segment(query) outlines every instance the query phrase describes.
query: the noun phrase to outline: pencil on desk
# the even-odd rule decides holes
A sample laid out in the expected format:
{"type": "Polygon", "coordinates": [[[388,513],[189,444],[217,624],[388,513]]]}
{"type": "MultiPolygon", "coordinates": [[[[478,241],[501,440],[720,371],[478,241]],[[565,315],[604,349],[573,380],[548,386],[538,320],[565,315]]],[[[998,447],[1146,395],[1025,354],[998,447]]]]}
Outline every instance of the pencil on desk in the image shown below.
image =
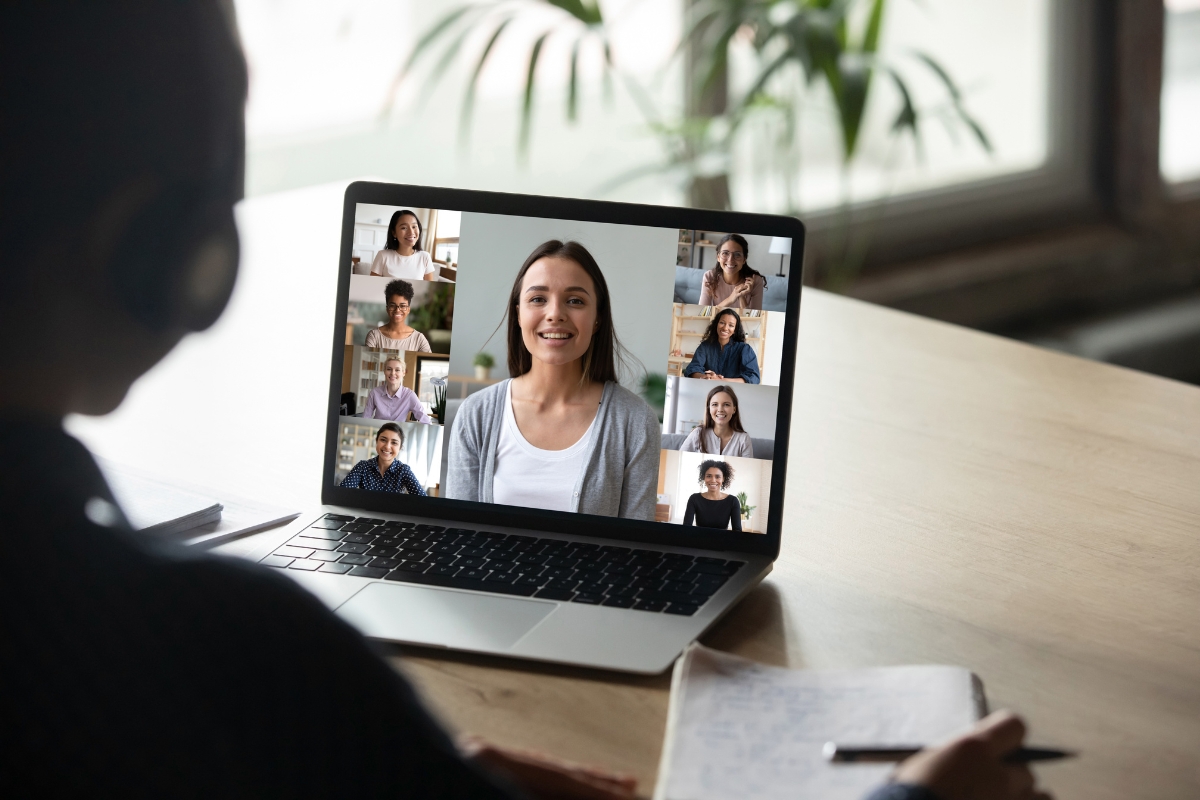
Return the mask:
{"type": "MultiPolygon", "coordinates": [[[[823,748],[824,758],[833,763],[893,763],[902,761],[921,751],[923,747],[916,746],[876,747],[849,745],[840,745],[834,742],[827,742],[823,748]]],[[[1004,759],[1010,763],[1027,763],[1061,759],[1073,757],[1078,753],[1058,749],[1031,747],[1022,747],[1011,752],[1004,759]]]]}

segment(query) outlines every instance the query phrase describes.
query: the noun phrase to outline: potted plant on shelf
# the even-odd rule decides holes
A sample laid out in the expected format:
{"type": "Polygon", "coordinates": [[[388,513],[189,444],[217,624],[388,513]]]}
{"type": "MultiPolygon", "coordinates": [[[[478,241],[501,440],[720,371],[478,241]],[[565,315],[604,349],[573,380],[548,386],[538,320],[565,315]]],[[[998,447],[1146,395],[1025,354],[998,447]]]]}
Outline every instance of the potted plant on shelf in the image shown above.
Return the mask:
{"type": "Polygon", "coordinates": [[[488,380],[490,376],[490,371],[495,363],[494,357],[489,353],[480,351],[476,354],[473,361],[476,379],[481,381],[488,380]]]}

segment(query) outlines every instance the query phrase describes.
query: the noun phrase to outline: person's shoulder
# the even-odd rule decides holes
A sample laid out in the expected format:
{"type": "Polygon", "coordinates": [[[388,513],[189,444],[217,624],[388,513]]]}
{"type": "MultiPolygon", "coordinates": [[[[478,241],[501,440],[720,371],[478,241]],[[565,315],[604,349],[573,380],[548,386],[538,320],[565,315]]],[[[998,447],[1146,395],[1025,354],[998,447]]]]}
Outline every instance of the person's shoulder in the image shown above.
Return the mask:
{"type": "Polygon", "coordinates": [[[607,403],[610,413],[634,421],[645,422],[652,419],[657,425],[657,416],[646,401],[640,396],[622,386],[618,383],[609,381],[606,385],[607,403]]]}
{"type": "Polygon", "coordinates": [[[489,413],[494,413],[502,406],[508,384],[511,379],[505,379],[497,383],[469,395],[462,402],[455,416],[456,420],[465,416],[468,418],[479,417],[489,413]]]}

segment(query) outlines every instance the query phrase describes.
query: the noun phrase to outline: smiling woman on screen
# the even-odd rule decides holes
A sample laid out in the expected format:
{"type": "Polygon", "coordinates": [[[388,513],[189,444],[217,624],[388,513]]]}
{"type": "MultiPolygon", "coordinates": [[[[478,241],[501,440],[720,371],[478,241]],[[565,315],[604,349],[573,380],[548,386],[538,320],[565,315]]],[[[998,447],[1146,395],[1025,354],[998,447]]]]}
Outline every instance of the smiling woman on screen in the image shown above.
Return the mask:
{"type": "Polygon", "coordinates": [[[761,383],[757,356],[752,348],[746,341],[746,337],[739,313],[731,309],[724,309],[717,314],[708,328],[690,363],[683,370],[685,376],[691,378],[755,384],[761,383]]]}
{"type": "Polygon", "coordinates": [[[419,220],[415,212],[408,210],[398,210],[392,215],[388,228],[388,237],[384,248],[377,253],[371,267],[371,275],[413,280],[436,280],[434,269],[429,253],[420,249],[419,241],[422,231],[419,220]]]}
{"type": "Polygon", "coordinates": [[[537,247],[523,263],[511,290],[507,312],[509,379],[468,397],[456,414],[448,453],[447,498],[654,521],[661,430],[656,415],[642,399],[617,384],[617,355],[621,348],[615,335],[607,285],[596,261],[581,244],[551,240],[537,247]]]}
{"type": "Polygon", "coordinates": [[[724,461],[710,459],[703,462],[699,468],[699,483],[705,487],[705,491],[691,495],[687,502],[683,525],[713,528],[741,531],[741,506],[737,497],[725,493],[721,490],[728,488],[734,476],[733,467],[724,461]]]}
{"type": "Polygon", "coordinates": [[[707,396],[703,424],[693,429],[679,449],[684,452],[695,452],[753,458],[753,445],[741,422],[738,400],[732,388],[725,385],[719,385],[710,390],[707,396]]]}
{"type": "Polygon", "coordinates": [[[403,280],[392,280],[385,288],[386,311],[388,316],[388,322],[378,328],[371,329],[366,333],[365,346],[395,350],[409,350],[421,352],[432,352],[427,338],[420,332],[408,325],[405,321],[411,310],[414,291],[412,284],[403,280]]]}
{"type": "Polygon", "coordinates": [[[396,493],[402,493],[427,496],[410,467],[399,460],[404,438],[402,429],[396,423],[390,422],[381,426],[375,439],[377,456],[359,461],[340,483],[341,487],[396,493]]]}

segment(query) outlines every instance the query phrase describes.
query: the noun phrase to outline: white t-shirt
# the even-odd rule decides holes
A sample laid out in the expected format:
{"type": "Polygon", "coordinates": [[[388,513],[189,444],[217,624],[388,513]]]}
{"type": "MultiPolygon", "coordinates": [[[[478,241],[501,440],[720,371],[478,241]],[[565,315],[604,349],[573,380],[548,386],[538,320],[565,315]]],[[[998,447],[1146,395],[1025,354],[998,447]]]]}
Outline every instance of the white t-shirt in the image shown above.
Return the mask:
{"type": "Polygon", "coordinates": [[[560,511],[571,511],[575,506],[575,486],[584,467],[588,445],[595,419],[577,442],[564,450],[556,451],[539,449],[531,445],[519,431],[512,408],[510,380],[505,396],[503,419],[494,465],[493,482],[493,502],[501,504],[560,511]]]}
{"type": "Polygon", "coordinates": [[[396,250],[384,249],[377,252],[371,267],[371,274],[388,276],[394,278],[409,280],[422,280],[427,273],[435,271],[429,253],[423,250],[415,251],[411,256],[403,256],[396,250]]]}

